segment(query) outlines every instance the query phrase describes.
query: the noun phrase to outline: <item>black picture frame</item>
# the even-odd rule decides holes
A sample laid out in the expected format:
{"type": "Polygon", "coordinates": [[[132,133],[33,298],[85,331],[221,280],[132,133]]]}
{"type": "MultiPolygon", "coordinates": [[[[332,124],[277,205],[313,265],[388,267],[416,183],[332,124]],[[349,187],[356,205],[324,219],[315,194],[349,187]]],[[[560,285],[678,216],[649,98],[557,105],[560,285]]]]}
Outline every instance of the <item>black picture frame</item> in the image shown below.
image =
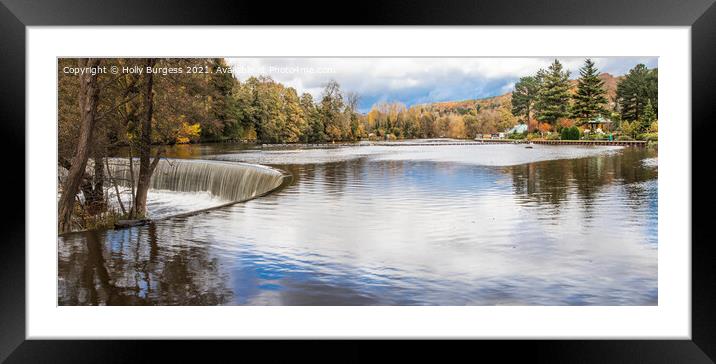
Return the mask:
{"type": "MultiPolygon", "coordinates": [[[[0,69],[3,75],[0,97],[4,143],[13,156],[6,167],[11,174],[4,179],[7,203],[15,207],[3,220],[4,232],[0,246],[0,360],[11,362],[142,362],[156,356],[164,361],[198,355],[205,361],[221,356],[222,348],[236,348],[233,342],[202,342],[201,355],[194,350],[185,350],[187,342],[149,341],[59,341],[25,340],[25,196],[33,192],[25,188],[25,141],[28,136],[25,132],[26,26],[139,25],[452,25],[687,26],[691,26],[692,166],[692,209],[692,340],[604,340],[461,342],[461,346],[485,359],[496,353],[504,361],[529,354],[530,362],[596,362],[713,363],[716,358],[716,254],[707,234],[710,217],[708,192],[714,181],[707,168],[693,168],[697,166],[708,166],[708,125],[715,120],[713,103],[716,80],[714,49],[716,45],[716,7],[713,0],[674,1],[662,0],[610,0],[577,2],[568,0],[431,1],[365,1],[346,3],[321,0],[309,2],[223,1],[140,1],[44,0],[40,1],[0,0],[0,69]]],[[[289,358],[303,355],[321,358],[325,353],[324,344],[303,341],[272,343],[271,359],[284,355],[289,358]]],[[[335,342],[340,361],[373,357],[371,347],[364,341],[355,343],[335,342]]],[[[419,350],[405,348],[403,343],[392,341],[388,355],[404,359],[409,351],[424,358],[428,350],[423,344],[419,350]]],[[[445,361],[460,351],[441,351],[438,357],[445,361]]]]}

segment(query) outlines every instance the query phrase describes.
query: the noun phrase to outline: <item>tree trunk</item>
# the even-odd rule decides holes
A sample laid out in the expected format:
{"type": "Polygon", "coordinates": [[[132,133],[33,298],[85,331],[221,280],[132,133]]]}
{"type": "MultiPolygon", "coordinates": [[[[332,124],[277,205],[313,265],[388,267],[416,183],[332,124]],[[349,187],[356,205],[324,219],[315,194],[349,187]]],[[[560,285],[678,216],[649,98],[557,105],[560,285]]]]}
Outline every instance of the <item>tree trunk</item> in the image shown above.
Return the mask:
{"type": "Polygon", "coordinates": [[[104,196],[104,173],[103,158],[96,152],[93,158],[94,167],[93,165],[94,175],[90,178],[85,178],[85,182],[81,184],[81,190],[85,198],[86,212],[91,215],[96,215],[106,210],[106,202],[104,196]]]}
{"type": "Polygon", "coordinates": [[[527,120],[528,132],[530,132],[533,130],[530,130],[531,126],[531,108],[528,100],[527,111],[527,120]]]}
{"type": "Polygon", "coordinates": [[[108,175],[110,183],[113,185],[118,203],[121,209],[123,215],[127,216],[127,212],[121,198],[119,188],[111,173],[111,171],[108,158],[106,158],[105,161],[106,168],[108,175]]]}
{"type": "Polygon", "coordinates": [[[131,198],[130,215],[132,218],[136,216],[136,198],[135,189],[136,187],[134,173],[133,157],[132,148],[130,144],[129,151],[129,159],[128,157],[129,165],[130,180],[131,192],[131,198]]]}
{"type": "MultiPolygon", "coordinates": [[[[146,112],[142,122],[139,151],[140,153],[140,167],[139,171],[135,202],[135,213],[140,216],[146,215],[146,201],[151,175],[153,171],[150,164],[150,160],[153,107],[153,73],[146,73],[146,85],[145,104],[146,112]]],[[[145,66],[152,67],[156,64],[156,59],[148,58],[145,66]]]]}
{"type": "MultiPolygon", "coordinates": [[[[89,72],[79,75],[79,92],[78,101],[81,121],[80,130],[76,151],[66,180],[62,189],[62,193],[58,205],[58,227],[60,232],[65,232],[71,230],[71,220],[76,196],[83,178],[90,151],[90,144],[92,140],[93,131],[95,124],[95,117],[99,95],[99,90],[97,82],[98,76],[89,72]]],[[[79,67],[97,67],[101,60],[99,59],[80,59],[79,63],[79,67]]]]}
{"type": "MultiPolygon", "coordinates": [[[[135,203],[136,196],[135,191],[136,186],[135,182],[135,178],[133,158],[133,150],[135,142],[130,140],[129,145],[129,155],[128,159],[130,180],[129,183],[131,191],[129,215],[127,217],[132,218],[136,216],[135,203]]],[[[127,102],[124,104],[125,112],[124,126],[129,133],[133,132],[136,127],[138,120],[138,113],[139,107],[133,102],[127,102]]],[[[125,100],[133,100],[139,93],[138,87],[134,87],[139,83],[139,76],[128,74],[124,76],[125,86],[124,96],[125,100]]],[[[124,215],[127,215],[126,210],[124,215]]]]}

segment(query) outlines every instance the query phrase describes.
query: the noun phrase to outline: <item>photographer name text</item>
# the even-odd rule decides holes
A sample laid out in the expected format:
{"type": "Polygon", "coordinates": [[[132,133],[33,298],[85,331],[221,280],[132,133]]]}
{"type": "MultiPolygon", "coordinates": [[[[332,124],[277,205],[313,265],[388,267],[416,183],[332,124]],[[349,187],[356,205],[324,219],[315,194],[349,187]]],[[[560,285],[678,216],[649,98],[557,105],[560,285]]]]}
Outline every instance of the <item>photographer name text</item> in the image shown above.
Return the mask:
{"type": "Polygon", "coordinates": [[[87,67],[71,67],[67,66],[62,68],[62,72],[66,74],[79,75],[92,74],[90,75],[107,74],[131,74],[135,75],[148,74],[159,74],[163,75],[176,74],[245,74],[258,72],[271,74],[276,73],[290,74],[295,73],[313,74],[318,73],[336,73],[331,67],[314,67],[280,66],[248,67],[243,66],[213,67],[204,65],[177,67],[154,67],[134,65],[134,66],[105,66],[87,67]]]}

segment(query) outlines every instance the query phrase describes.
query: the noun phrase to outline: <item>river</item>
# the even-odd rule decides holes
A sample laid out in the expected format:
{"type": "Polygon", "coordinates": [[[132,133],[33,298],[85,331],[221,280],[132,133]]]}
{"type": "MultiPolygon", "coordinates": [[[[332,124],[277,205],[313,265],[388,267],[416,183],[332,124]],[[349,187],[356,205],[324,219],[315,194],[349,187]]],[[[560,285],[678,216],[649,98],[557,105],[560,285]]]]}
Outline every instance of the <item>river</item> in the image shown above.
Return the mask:
{"type": "MultiPolygon", "coordinates": [[[[189,216],[170,218],[134,228],[68,234],[58,237],[58,304],[63,305],[657,305],[657,262],[658,171],[656,150],[635,147],[524,145],[445,145],[438,140],[380,145],[254,147],[234,144],[177,146],[170,151],[170,157],[194,162],[262,164],[291,176],[279,188],[262,197],[189,216]]],[[[149,214],[165,216],[228,202],[208,192],[179,192],[151,190],[149,214]]]]}

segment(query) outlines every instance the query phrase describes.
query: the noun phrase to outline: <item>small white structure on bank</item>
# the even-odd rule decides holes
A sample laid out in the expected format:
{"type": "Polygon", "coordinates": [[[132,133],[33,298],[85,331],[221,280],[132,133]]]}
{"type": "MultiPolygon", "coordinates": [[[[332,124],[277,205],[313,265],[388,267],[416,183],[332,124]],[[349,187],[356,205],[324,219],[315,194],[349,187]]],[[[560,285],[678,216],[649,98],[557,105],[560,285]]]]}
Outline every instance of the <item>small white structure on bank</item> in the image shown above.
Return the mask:
{"type": "Polygon", "coordinates": [[[528,128],[526,124],[518,124],[510,129],[503,132],[487,134],[478,134],[474,140],[489,139],[503,139],[514,133],[521,134],[527,132],[528,128]]]}
{"type": "Polygon", "coordinates": [[[513,134],[519,134],[524,133],[528,131],[528,125],[526,124],[519,124],[506,131],[507,136],[508,135],[513,134]]]}

